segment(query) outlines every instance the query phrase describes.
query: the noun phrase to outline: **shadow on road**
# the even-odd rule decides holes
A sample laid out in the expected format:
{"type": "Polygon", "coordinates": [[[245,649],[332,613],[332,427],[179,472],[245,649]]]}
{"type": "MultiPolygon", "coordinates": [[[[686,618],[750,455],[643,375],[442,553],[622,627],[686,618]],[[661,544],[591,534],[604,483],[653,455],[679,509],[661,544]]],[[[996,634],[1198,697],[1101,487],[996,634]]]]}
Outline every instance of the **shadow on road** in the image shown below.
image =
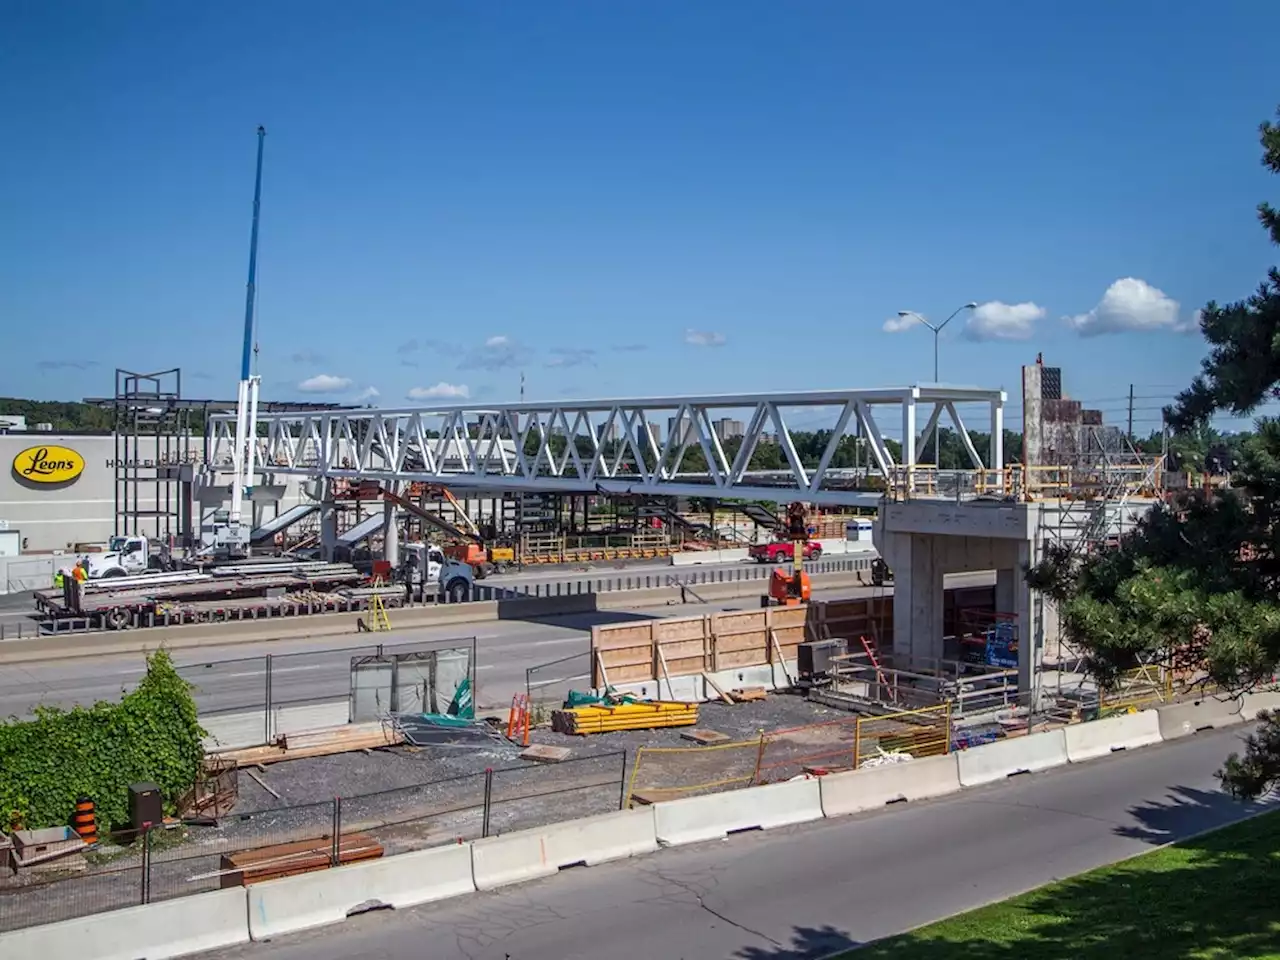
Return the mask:
{"type": "Polygon", "coordinates": [[[795,927],[790,944],[764,948],[754,947],[744,948],[733,955],[733,960],[816,960],[843,949],[851,950],[861,945],[831,925],[818,928],[795,927]]]}

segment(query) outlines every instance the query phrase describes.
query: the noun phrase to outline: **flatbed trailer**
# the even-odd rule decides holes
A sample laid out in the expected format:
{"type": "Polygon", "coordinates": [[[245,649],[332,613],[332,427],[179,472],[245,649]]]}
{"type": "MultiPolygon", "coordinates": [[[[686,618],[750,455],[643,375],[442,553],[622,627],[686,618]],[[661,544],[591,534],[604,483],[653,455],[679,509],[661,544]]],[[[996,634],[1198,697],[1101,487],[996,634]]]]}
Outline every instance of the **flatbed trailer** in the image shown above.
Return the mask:
{"type": "Polygon", "coordinates": [[[346,564],[311,563],[292,565],[253,565],[256,569],[219,568],[78,582],[68,577],[62,589],[35,592],[36,609],[52,620],[83,620],[112,629],[167,623],[201,622],[227,618],[220,614],[240,611],[232,616],[280,615],[285,610],[300,612],[316,609],[362,609],[374,592],[380,592],[389,606],[404,600],[403,588],[389,587],[377,591],[365,587],[365,577],[353,566],[346,564]]]}

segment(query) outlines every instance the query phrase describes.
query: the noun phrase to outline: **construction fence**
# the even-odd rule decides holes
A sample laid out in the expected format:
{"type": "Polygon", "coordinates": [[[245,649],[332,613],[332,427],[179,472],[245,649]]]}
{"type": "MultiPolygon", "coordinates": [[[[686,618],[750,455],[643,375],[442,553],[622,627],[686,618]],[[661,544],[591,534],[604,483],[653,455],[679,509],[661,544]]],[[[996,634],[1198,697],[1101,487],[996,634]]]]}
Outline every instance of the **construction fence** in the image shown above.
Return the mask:
{"type": "Polygon", "coordinates": [[[878,716],[853,716],[768,732],[764,731],[751,740],[686,747],[639,747],[628,785],[627,803],[649,803],[783,781],[802,776],[857,769],[885,761],[886,754],[900,759],[944,755],[954,749],[950,704],[878,716]]]}
{"type": "MultiPolygon", "coordinates": [[[[143,833],[115,833],[97,848],[77,856],[73,867],[64,858],[59,873],[0,879],[0,932],[79,917],[264,880],[288,870],[315,869],[476,839],[617,810],[623,808],[629,759],[627,751],[616,751],[541,765],[494,769],[355,796],[339,797],[302,805],[279,806],[179,821],[143,833]]],[[[234,780],[248,771],[232,771],[234,780]]]]}

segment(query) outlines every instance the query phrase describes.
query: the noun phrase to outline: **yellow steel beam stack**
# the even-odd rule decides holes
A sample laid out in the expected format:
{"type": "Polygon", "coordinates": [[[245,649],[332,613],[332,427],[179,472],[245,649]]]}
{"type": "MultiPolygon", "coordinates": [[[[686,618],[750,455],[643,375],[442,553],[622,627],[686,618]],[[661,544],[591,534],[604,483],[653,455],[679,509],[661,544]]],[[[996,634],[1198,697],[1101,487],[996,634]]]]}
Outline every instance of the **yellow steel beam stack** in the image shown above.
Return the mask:
{"type": "Polygon", "coordinates": [[[610,732],[697,725],[699,712],[697,703],[654,701],[650,702],[584,706],[554,712],[552,719],[553,730],[560,733],[581,735],[610,732]]]}

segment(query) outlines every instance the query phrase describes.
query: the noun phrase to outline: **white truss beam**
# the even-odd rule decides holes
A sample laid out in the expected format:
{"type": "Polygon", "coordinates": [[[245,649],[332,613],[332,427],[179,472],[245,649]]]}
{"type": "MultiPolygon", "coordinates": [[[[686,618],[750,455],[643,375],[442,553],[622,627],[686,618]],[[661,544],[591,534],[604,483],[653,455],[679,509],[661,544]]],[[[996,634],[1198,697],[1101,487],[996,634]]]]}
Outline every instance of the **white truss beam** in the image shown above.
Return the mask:
{"type": "MultiPolygon", "coordinates": [[[[924,449],[944,413],[953,421],[975,469],[1001,470],[1003,449],[998,435],[991,448],[992,462],[984,463],[968,436],[958,406],[983,404],[993,427],[1003,427],[1004,391],[929,385],[893,389],[606,400],[553,404],[535,403],[259,414],[265,429],[255,451],[264,471],[275,474],[390,482],[424,481],[460,488],[577,493],[599,491],[624,494],[696,496],[837,504],[873,503],[881,494],[855,488],[844,441],[859,436],[859,456],[893,489],[914,493],[917,450],[924,449]],[[795,441],[801,422],[804,430],[830,430],[821,449],[800,450],[795,441]],[[877,424],[877,412],[887,422],[901,422],[903,442],[896,457],[877,424]],[[768,444],[776,444],[781,470],[763,470],[757,462],[768,444]],[[727,417],[743,428],[740,439],[728,440],[716,422],[727,417]],[[917,405],[932,407],[923,435],[917,433],[917,405]],[[647,425],[656,422],[668,431],[664,441],[656,442],[647,425]],[[688,463],[697,450],[706,466],[688,463]]],[[[215,471],[231,469],[236,418],[228,414],[209,419],[210,466],[215,471]]]]}

